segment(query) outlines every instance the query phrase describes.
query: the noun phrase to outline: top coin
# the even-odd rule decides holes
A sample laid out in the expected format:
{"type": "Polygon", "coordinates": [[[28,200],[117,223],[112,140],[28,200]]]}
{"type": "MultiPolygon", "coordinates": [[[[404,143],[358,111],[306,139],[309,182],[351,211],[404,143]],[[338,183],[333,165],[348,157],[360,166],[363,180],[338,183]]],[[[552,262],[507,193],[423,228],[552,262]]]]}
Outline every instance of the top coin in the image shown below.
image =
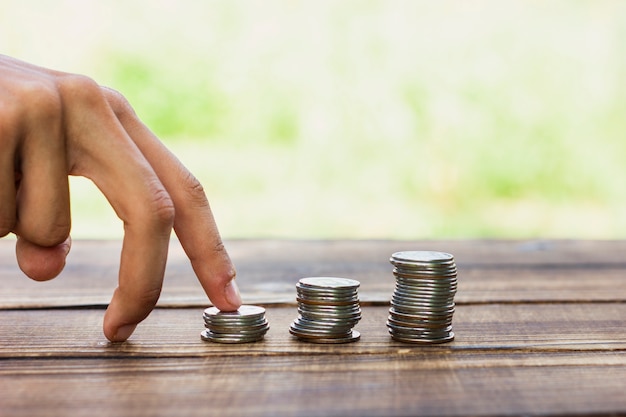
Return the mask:
{"type": "Polygon", "coordinates": [[[448,253],[443,252],[431,251],[403,251],[399,252],[393,253],[390,260],[392,263],[397,261],[402,262],[413,262],[420,263],[433,264],[448,263],[454,260],[453,255],[448,253]]]}
{"type": "Polygon", "coordinates": [[[352,279],[332,277],[307,277],[299,280],[300,284],[307,287],[321,288],[338,289],[352,289],[360,287],[360,282],[352,279]]]}
{"type": "Polygon", "coordinates": [[[265,309],[263,307],[251,305],[241,305],[238,310],[229,312],[221,311],[215,307],[211,307],[204,310],[204,316],[217,316],[239,318],[244,318],[246,317],[263,315],[265,313],[265,309]]]}

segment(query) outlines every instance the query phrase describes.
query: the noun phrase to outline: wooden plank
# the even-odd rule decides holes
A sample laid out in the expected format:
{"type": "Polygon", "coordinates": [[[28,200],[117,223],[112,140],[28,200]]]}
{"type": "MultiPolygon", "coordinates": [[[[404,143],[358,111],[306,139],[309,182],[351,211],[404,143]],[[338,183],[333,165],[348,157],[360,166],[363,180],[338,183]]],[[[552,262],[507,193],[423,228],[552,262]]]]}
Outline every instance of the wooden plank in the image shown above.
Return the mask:
{"type": "Polygon", "coordinates": [[[296,314],[294,307],[269,307],[266,313],[272,328],[263,342],[246,345],[222,345],[200,341],[199,335],[202,326],[201,309],[156,309],[127,343],[109,344],[100,333],[101,309],[15,310],[0,311],[0,415],[15,416],[159,416],[163,415],[278,416],[344,415],[349,416],[468,415],[563,415],[572,414],[619,415],[626,412],[626,396],[622,395],[626,376],[626,334],[622,331],[626,308],[624,303],[558,304],[483,304],[458,306],[453,327],[458,335],[454,342],[435,346],[418,346],[391,341],[384,325],[387,307],[365,307],[358,328],[362,335],[361,342],[343,345],[317,345],[295,341],[286,330],[296,314]]]}
{"type": "Polygon", "coordinates": [[[266,316],[272,326],[263,342],[247,345],[223,345],[201,341],[199,335],[203,328],[202,309],[157,309],[139,327],[128,343],[109,344],[101,333],[102,310],[85,309],[81,310],[0,310],[0,358],[75,357],[176,357],[251,356],[276,356],[291,354],[334,354],[353,355],[376,354],[406,354],[431,349],[447,355],[465,351],[492,350],[528,352],[551,351],[615,351],[626,350],[626,334],[623,330],[626,308],[626,303],[586,304],[569,304],[495,304],[458,306],[454,316],[455,341],[439,346],[425,347],[396,342],[390,339],[385,324],[388,313],[388,307],[364,307],[362,319],[357,327],[362,336],[360,342],[343,345],[318,345],[296,341],[288,332],[288,327],[298,314],[294,307],[269,307],[266,316]]]}
{"type": "MultiPolygon", "coordinates": [[[[455,254],[459,269],[459,289],[456,299],[457,303],[515,302],[566,302],[589,301],[613,302],[626,300],[626,264],[618,254],[626,251],[626,241],[553,241],[547,242],[453,241],[449,242],[347,241],[277,241],[242,240],[228,242],[229,250],[238,270],[238,282],[246,303],[295,303],[295,283],[303,276],[329,275],[353,278],[361,282],[360,295],[361,301],[377,303],[388,301],[393,291],[394,280],[388,258],[395,251],[405,249],[427,249],[446,250],[455,254]]],[[[22,308],[106,305],[116,285],[120,241],[75,241],[66,269],[59,278],[45,283],[34,282],[24,277],[15,264],[11,240],[2,240],[0,244],[0,282],[3,288],[0,298],[0,308],[22,308]]],[[[159,305],[166,307],[187,306],[204,307],[208,302],[178,242],[174,241],[171,246],[163,292],[159,305]]]]}
{"type": "Polygon", "coordinates": [[[435,357],[431,355],[413,358],[373,355],[346,358],[342,355],[321,356],[291,356],[279,359],[231,357],[208,361],[201,358],[117,359],[8,361],[0,371],[0,415],[32,417],[41,416],[205,416],[209,415],[230,416],[398,416],[431,415],[463,416],[468,415],[622,415],[626,410],[626,396],[622,395],[626,366],[622,355],[620,364],[609,366],[534,365],[518,366],[514,363],[476,367],[468,366],[452,357],[435,357]]]}

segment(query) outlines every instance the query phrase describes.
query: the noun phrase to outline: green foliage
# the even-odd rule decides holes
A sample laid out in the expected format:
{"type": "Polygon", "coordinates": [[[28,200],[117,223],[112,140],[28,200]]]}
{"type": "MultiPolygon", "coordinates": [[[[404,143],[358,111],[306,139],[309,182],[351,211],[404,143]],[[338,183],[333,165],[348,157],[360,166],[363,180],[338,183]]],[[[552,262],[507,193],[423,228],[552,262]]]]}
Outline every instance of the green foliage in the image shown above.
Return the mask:
{"type": "MultiPolygon", "coordinates": [[[[118,1],[109,6],[99,6],[98,17],[110,13],[115,19],[92,20],[92,39],[85,50],[101,45],[89,58],[85,71],[126,95],[147,125],[163,138],[206,185],[225,236],[356,237],[413,238],[444,237],[626,237],[626,139],[626,83],[626,3],[585,1],[537,3],[489,1],[480,3],[411,1],[291,1],[211,2],[192,0],[159,3],[147,10],[138,1],[118,1]]],[[[20,45],[20,37],[11,32],[12,45],[20,45]]],[[[75,10],[65,6],[68,17],[75,10]]]]}

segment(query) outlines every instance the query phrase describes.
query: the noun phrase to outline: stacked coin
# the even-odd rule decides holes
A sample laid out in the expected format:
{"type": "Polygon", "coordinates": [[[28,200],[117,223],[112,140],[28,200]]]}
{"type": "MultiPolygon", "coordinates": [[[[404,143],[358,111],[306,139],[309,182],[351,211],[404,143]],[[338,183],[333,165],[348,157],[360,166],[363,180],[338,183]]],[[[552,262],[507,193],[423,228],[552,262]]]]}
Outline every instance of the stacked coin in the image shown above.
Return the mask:
{"type": "Polygon", "coordinates": [[[223,312],[214,307],[205,309],[203,315],[206,329],[201,334],[202,340],[222,343],[242,343],[255,342],[262,339],[269,328],[269,324],[265,317],[265,310],[263,307],[248,305],[242,305],[237,311],[229,312],[223,312]]]}
{"type": "Polygon", "coordinates": [[[394,253],[389,260],[395,267],[393,271],[396,279],[395,291],[392,296],[387,326],[392,338],[399,341],[413,343],[442,343],[450,341],[455,337],[452,331],[452,319],[455,307],[454,298],[457,288],[457,271],[454,257],[449,253],[429,251],[406,251],[394,253]]]}
{"type": "Polygon", "coordinates": [[[296,285],[298,308],[299,315],[290,326],[290,333],[301,340],[316,343],[345,343],[357,341],[360,337],[360,333],[353,329],[362,316],[357,291],[360,284],[357,280],[332,277],[309,277],[300,279],[296,285]]]}

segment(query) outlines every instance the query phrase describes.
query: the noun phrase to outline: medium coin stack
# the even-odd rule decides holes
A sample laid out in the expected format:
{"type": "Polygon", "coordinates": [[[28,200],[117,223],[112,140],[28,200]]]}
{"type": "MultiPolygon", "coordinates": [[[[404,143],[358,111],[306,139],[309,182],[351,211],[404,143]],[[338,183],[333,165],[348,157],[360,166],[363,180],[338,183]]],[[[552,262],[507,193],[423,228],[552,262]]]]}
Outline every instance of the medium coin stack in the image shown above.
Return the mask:
{"type": "Polygon", "coordinates": [[[354,342],[360,339],[360,333],[353,328],[361,318],[361,311],[357,292],[360,285],[358,281],[344,278],[328,277],[310,277],[300,279],[296,285],[299,316],[292,323],[289,330],[291,334],[304,341],[316,343],[343,343],[354,342]]]}
{"type": "Polygon", "coordinates": [[[392,338],[399,341],[411,343],[443,343],[453,340],[452,320],[455,307],[454,298],[457,288],[457,270],[453,255],[448,253],[429,251],[405,251],[394,253],[390,259],[396,280],[395,290],[392,296],[387,326],[392,338]]]}
{"type": "Polygon", "coordinates": [[[248,305],[242,305],[237,311],[231,312],[223,312],[214,307],[205,309],[203,315],[206,329],[201,334],[202,340],[222,343],[245,343],[254,342],[262,340],[265,334],[269,329],[269,324],[265,317],[265,310],[263,307],[248,305]]]}

